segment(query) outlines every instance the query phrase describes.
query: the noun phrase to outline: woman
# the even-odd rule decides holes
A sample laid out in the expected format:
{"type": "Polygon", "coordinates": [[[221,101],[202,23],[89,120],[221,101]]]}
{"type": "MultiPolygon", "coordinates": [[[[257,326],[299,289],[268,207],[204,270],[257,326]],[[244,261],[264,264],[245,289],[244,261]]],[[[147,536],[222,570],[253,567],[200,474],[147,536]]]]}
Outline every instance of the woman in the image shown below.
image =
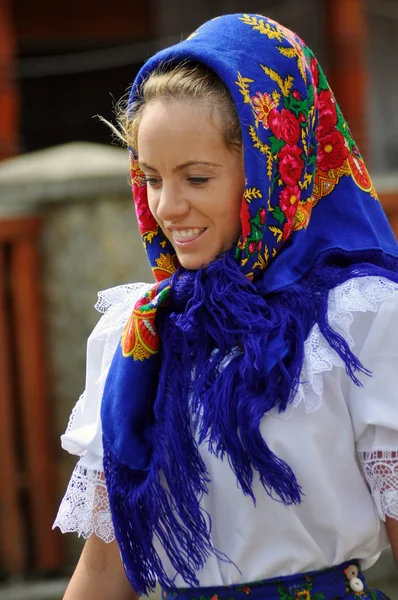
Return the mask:
{"type": "Polygon", "coordinates": [[[398,313],[398,249],[358,150],[324,76],[310,50],[294,33],[259,15],[227,15],[204,24],[189,39],[152,57],[143,67],[133,85],[122,128],[131,153],[132,182],[139,227],[156,280],[155,286],[129,286],[102,294],[100,304],[107,312],[89,339],[87,387],[63,439],[64,449],[82,455],[55,522],[64,530],[76,530],[89,539],[65,597],[128,598],[150,591],[159,580],[165,598],[242,598],[248,595],[272,599],[386,598],[368,588],[361,569],[371,565],[389,540],[398,556],[398,481],[396,476],[398,439],[394,360],[398,353],[394,334],[398,313]]]}

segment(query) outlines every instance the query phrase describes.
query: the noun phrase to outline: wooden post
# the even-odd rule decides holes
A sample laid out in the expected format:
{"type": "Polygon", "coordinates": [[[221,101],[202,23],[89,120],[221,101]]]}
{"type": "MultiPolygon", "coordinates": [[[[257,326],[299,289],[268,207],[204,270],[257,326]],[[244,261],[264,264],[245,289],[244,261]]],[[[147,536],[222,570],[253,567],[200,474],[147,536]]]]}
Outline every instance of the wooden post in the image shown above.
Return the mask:
{"type": "Polygon", "coordinates": [[[19,109],[18,94],[14,79],[15,36],[10,13],[10,0],[1,0],[0,3],[0,160],[14,155],[18,152],[19,120],[18,113],[19,109]]]}
{"type": "Polygon", "coordinates": [[[11,331],[9,319],[7,283],[8,279],[5,248],[0,246],[0,362],[1,366],[0,391],[0,469],[1,476],[0,485],[0,545],[3,567],[10,575],[18,575],[24,571],[26,560],[26,549],[23,536],[23,517],[20,502],[20,467],[17,454],[16,434],[15,393],[13,384],[11,355],[13,348],[11,331]]]}
{"type": "Polygon", "coordinates": [[[366,18],[363,0],[326,0],[325,4],[326,12],[326,30],[325,37],[327,41],[328,57],[330,68],[328,72],[330,84],[335,94],[361,153],[366,161],[368,148],[367,143],[368,126],[367,121],[367,104],[368,74],[366,62],[366,44],[367,40],[366,27],[366,18]]]}
{"type": "Polygon", "coordinates": [[[42,307],[39,282],[40,278],[37,239],[39,228],[39,221],[30,218],[31,232],[30,236],[22,236],[11,245],[11,287],[14,310],[14,325],[19,386],[19,395],[23,442],[27,494],[30,505],[30,525],[34,547],[34,567],[41,572],[49,572],[59,569],[61,565],[61,548],[58,532],[52,532],[51,527],[55,514],[53,464],[51,448],[51,427],[52,423],[48,401],[48,383],[45,370],[44,330],[42,323],[42,307]]]}

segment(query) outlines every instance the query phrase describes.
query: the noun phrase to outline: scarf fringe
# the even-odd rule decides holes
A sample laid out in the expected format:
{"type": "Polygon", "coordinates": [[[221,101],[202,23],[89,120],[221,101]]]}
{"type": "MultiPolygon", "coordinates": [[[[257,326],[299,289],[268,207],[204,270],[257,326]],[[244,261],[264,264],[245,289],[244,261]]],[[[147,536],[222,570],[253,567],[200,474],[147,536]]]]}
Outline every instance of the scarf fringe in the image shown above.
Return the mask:
{"type": "MultiPolygon", "coordinates": [[[[115,532],[125,564],[126,572],[135,591],[141,595],[154,591],[158,579],[164,585],[173,586],[174,582],[168,576],[162,564],[162,560],[152,542],[157,538],[175,569],[191,587],[199,584],[196,574],[212,551],[209,520],[197,501],[191,502],[196,496],[197,490],[182,487],[183,494],[174,498],[159,473],[152,469],[145,479],[140,472],[134,472],[120,463],[104,439],[104,469],[107,474],[107,486],[110,499],[115,532]]],[[[181,489],[178,465],[174,465],[175,479],[171,484],[181,489]]]]}
{"type": "Polygon", "coordinates": [[[214,548],[211,539],[211,519],[200,507],[200,497],[208,492],[209,477],[199,450],[199,444],[207,444],[209,450],[222,460],[226,455],[244,494],[251,496],[254,502],[253,477],[256,472],[266,492],[274,499],[287,505],[300,503],[303,493],[291,468],[273,453],[261,435],[260,422],[265,413],[275,408],[282,412],[296,394],[304,358],[304,342],[316,322],[326,340],[343,360],[348,374],[356,385],[361,385],[356,373],[370,374],[350,349],[345,339],[330,327],[328,320],[328,294],[331,289],[354,277],[379,276],[398,282],[398,263],[385,255],[363,253],[363,264],[350,265],[344,254],[335,260],[324,256],[303,279],[282,290],[263,296],[240,271],[230,254],[197,272],[178,272],[172,279],[169,303],[159,314],[158,325],[161,338],[166,341],[161,345],[161,364],[154,413],[153,451],[148,473],[136,472],[121,464],[104,437],[104,466],[116,535],[124,557],[126,572],[135,591],[143,595],[154,589],[157,578],[163,587],[173,587],[174,583],[167,574],[153,543],[154,538],[158,539],[172,566],[189,586],[199,586],[197,574],[212,552],[222,560],[230,560],[214,548]],[[373,264],[364,261],[371,258],[373,264]]]}

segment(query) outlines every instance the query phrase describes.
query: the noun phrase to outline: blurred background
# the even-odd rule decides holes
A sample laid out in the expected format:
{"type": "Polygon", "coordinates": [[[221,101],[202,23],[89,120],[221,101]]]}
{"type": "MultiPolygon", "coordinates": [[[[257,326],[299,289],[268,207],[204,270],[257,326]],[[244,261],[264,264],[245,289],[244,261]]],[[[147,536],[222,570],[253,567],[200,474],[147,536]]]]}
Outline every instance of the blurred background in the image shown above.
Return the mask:
{"type": "MultiPolygon", "coordinates": [[[[84,388],[86,341],[99,316],[93,308],[99,290],[132,281],[152,280],[133,216],[126,152],[112,144],[110,132],[94,115],[100,114],[111,121],[115,101],[125,94],[138,69],[152,53],[187,36],[205,20],[227,12],[255,12],[269,16],[296,31],[311,46],[323,66],[370,171],[391,224],[398,236],[398,0],[183,0],[112,0],[70,0],[63,2],[44,0],[0,0],[0,355],[2,370],[0,387],[0,598],[60,598],[66,580],[77,560],[83,542],[74,535],[64,536],[50,529],[76,459],[61,451],[58,438],[65,429],[71,409],[84,388]]],[[[398,597],[397,571],[388,552],[370,574],[374,582],[382,581],[393,597],[398,597]]]]}

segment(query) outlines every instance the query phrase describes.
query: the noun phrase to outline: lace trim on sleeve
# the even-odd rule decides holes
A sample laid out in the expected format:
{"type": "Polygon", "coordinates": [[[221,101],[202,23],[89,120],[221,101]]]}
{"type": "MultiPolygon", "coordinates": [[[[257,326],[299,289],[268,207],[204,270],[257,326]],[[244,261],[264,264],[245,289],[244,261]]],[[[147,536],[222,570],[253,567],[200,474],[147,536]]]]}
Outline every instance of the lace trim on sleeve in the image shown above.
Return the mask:
{"type": "Polygon", "coordinates": [[[95,307],[99,312],[106,313],[99,322],[93,334],[93,338],[104,341],[104,347],[101,371],[101,374],[97,382],[99,384],[101,397],[110,366],[116,349],[119,343],[124,328],[130,316],[136,301],[144,295],[153,285],[141,282],[119,286],[98,293],[98,300],[95,307]]]}
{"type": "Polygon", "coordinates": [[[116,307],[120,307],[127,302],[131,308],[131,299],[137,300],[154,284],[148,284],[141,282],[133,283],[121,285],[98,292],[98,299],[95,307],[98,312],[105,313],[109,311],[109,309],[116,307]]]}
{"type": "Polygon", "coordinates": [[[62,533],[76,532],[85,539],[95,534],[106,543],[112,542],[115,538],[107,491],[105,483],[102,463],[88,464],[83,457],[78,462],[71,477],[67,490],[59,508],[53,528],[59,527],[62,533]]]}
{"type": "MultiPolygon", "coordinates": [[[[351,279],[330,291],[328,303],[328,316],[331,327],[345,338],[350,348],[354,347],[354,341],[350,334],[350,327],[354,319],[353,312],[377,312],[380,304],[398,292],[398,284],[385,278],[370,276],[351,279]]],[[[289,418],[294,408],[304,401],[307,413],[313,413],[321,407],[323,392],[323,373],[329,371],[334,367],[344,367],[343,361],[331,347],[321,333],[317,323],[312,329],[304,345],[305,356],[298,391],[293,401],[283,413],[271,410],[272,415],[282,418],[289,418]]]]}
{"type": "Polygon", "coordinates": [[[398,451],[374,450],[375,451],[363,452],[358,453],[366,479],[370,488],[381,519],[385,520],[387,516],[398,520],[398,451]]]}

